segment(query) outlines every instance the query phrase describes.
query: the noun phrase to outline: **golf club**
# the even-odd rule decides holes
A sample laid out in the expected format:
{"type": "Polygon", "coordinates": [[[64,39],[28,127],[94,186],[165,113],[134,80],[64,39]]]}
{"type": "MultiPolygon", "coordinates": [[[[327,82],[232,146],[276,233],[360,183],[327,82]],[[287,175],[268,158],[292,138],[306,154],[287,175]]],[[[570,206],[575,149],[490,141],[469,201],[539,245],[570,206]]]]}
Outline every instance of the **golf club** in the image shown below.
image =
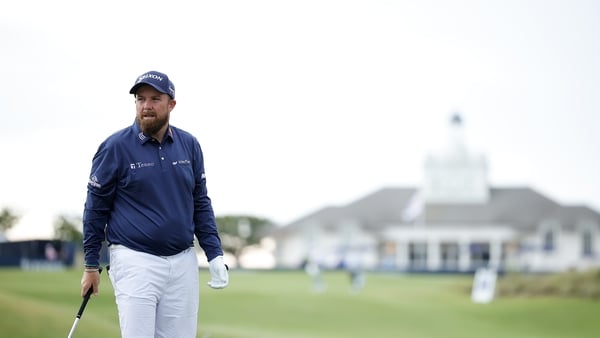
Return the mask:
{"type": "MultiPolygon", "coordinates": [[[[75,330],[88,302],[92,293],[93,293],[93,286],[91,286],[88,290],[83,298],[83,300],[75,319],[75,320],[67,338],[72,338],[75,330]]],[[[99,273],[103,272],[102,271],[102,267],[99,267],[99,273]]]]}

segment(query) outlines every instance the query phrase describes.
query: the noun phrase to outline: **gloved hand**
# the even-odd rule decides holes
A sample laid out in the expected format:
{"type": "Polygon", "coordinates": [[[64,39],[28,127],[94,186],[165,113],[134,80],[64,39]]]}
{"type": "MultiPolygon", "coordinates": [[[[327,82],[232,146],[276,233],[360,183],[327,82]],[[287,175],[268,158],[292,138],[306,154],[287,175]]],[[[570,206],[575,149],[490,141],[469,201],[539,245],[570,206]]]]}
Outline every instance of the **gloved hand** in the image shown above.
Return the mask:
{"type": "Polygon", "coordinates": [[[211,276],[211,280],[207,284],[212,288],[216,289],[220,289],[225,288],[228,284],[228,269],[223,260],[223,256],[218,256],[209,261],[209,271],[211,276]]]}

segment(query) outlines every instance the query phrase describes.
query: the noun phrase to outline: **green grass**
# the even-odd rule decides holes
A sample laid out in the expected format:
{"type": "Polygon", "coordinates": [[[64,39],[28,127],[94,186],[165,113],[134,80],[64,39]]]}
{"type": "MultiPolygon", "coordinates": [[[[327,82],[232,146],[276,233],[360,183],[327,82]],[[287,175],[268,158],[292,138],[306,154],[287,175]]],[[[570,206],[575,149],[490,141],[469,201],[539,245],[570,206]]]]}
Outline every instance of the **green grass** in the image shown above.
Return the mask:
{"type": "MultiPolygon", "coordinates": [[[[350,293],[348,276],[340,272],[325,273],[327,289],[324,293],[314,293],[309,279],[303,272],[252,272],[235,270],[230,273],[231,285],[225,290],[213,290],[205,286],[207,271],[201,271],[201,299],[198,337],[228,338],[339,337],[406,337],[410,338],[433,337],[498,337],[525,338],[545,337],[597,337],[600,330],[600,301],[564,298],[499,298],[488,304],[473,304],[470,300],[471,276],[435,276],[371,274],[367,276],[366,288],[360,293],[350,293]]],[[[80,271],[40,272],[0,269],[0,337],[23,338],[66,337],[71,327],[81,301],[79,294],[80,271]]],[[[91,299],[75,333],[78,338],[96,338],[119,337],[117,313],[111,286],[107,277],[103,274],[100,295],[91,299]]]]}

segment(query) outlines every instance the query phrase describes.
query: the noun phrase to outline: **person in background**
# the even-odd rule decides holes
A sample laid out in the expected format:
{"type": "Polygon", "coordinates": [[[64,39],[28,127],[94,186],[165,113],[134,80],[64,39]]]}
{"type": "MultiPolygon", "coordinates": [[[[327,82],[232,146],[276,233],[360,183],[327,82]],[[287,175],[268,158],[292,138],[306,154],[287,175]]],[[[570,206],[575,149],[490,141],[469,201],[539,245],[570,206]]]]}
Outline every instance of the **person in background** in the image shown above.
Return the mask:
{"type": "Polygon", "coordinates": [[[211,278],[207,285],[216,289],[226,288],[229,280],[211,201],[207,193],[203,154],[198,139],[187,132],[169,124],[170,114],[176,105],[174,84],[165,73],[150,71],[138,77],[129,92],[135,97],[136,116],[134,124],[118,131],[101,143],[93,158],[83,215],[85,268],[81,282],[82,297],[91,286],[94,296],[99,293],[99,254],[103,241],[107,242],[110,258],[110,279],[114,289],[122,337],[162,337],[195,338],[197,333],[199,298],[199,273],[197,257],[194,248],[194,235],[207,256],[211,278]]]}
{"type": "Polygon", "coordinates": [[[313,286],[313,290],[318,293],[326,292],[326,285],[323,278],[321,268],[319,263],[314,254],[311,253],[306,259],[304,263],[304,269],[307,274],[311,279],[313,286]]]}

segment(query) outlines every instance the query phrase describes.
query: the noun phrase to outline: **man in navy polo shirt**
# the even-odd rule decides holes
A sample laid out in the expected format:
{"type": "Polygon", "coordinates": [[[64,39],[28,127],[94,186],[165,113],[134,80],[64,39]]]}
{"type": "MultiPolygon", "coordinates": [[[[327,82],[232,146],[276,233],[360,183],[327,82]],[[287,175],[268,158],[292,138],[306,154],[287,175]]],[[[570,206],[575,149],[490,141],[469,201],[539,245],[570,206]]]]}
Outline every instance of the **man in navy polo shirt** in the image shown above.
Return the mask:
{"type": "Polygon", "coordinates": [[[111,135],[100,145],[93,159],[83,217],[85,269],[81,283],[83,296],[91,286],[94,294],[99,294],[99,255],[103,240],[108,242],[110,256],[110,279],[114,289],[119,315],[122,337],[196,338],[199,301],[199,283],[198,264],[194,248],[195,235],[208,260],[211,279],[207,285],[220,290],[228,285],[228,275],[211,201],[207,194],[203,155],[198,141],[194,136],[169,124],[170,113],[176,105],[174,85],[164,73],[150,71],[138,77],[130,91],[134,95],[136,104],[136,118],[134,124],[111,135]]]}

